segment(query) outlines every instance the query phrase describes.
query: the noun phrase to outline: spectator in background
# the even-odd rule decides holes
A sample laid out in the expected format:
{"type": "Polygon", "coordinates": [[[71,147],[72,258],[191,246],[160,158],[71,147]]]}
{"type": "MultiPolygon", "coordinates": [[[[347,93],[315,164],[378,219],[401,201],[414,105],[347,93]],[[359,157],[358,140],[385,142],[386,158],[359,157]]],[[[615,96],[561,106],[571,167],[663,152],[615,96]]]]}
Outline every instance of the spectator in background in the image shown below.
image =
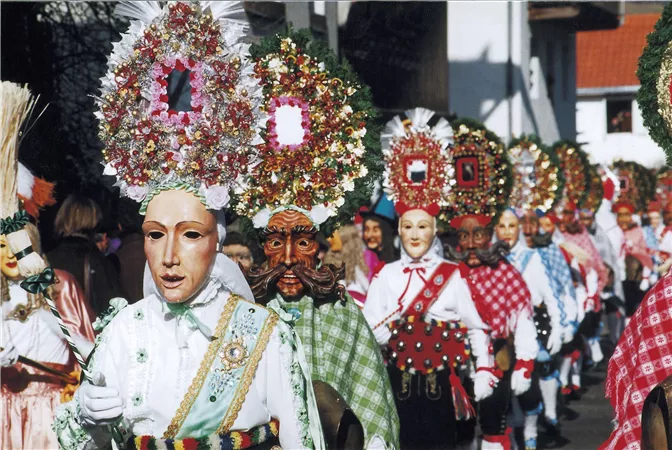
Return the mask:
{"type": "Polygon", "coordinates": [[[137,203],[127,198],[120,198],[118,207],[119,227],[121,231],[119,235],[120,245],[116,252],[116,257],[119,263],[119,279],[123,290],[128,295],[127,299],[129,303],[135,303],[143,298],[143,275],[146,262],[146,257],[144,251],[144,236],[142,229],[143,217],[138,213],[137,203]]]}
{"type": "Polygon", "coordinates": [[[241,234],[237,232],[228,232],[222,246],[222,253],[236,263],[241,265],[245,270],[249,270],[253,263],[253,259],[250,246],[241,234]]]}
{"type": "Polygon", "coordinates": [[[109,307],[109,300],[115,297],[126,297],[119,281],[118,275],[113,265],[100,251],[93,240],[93,235],[102,220],[102,214],[100,208],[91,198],[78,194],[71,194],[65,200],[58,211],[55,221],[55,229],[58,239],[57,246],[47,256],[53,267],[70,272],[84,290],[86,300],[98,316],[109,307]]]}

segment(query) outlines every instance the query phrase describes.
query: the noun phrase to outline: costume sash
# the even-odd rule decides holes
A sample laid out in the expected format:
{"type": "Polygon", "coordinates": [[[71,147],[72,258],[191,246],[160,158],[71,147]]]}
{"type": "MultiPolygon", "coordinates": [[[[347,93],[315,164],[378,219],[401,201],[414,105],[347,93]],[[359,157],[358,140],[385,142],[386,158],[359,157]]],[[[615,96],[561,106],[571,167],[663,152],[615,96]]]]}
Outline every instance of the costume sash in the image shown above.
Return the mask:
{"type": "Polygon", "coordinates": [[[232,295],[225,306],[214,334],[215,338],[210,344],[197,373],[180,405],[176,414],[164,435],[164,439],[199,438],[216,434],[221,435],[227,433],[233,424],[244,401],[262,355],[278,317],[259,305],[249,302],[238,296],[232,295]]]}
{"type": "Polygon", "coordinates": [[[508,254],[507,259],[518,268],[519,273],[523,274],[532,258],[534,252],[530,250],[531,251],[524,251],[520,258],[516,257],[513,253],[508,254]]]}
{"type": "Polygon", "coordinates": [[[433,303],[437,300],[444,289],[447,285],[452,275],[459,266],[455,264],[449,263],[444,261],[440,263],[432,275],[426,282],[425,287],[417,294],[415,298],[403,314],[405,316],[420,316],[426,313],[433,303]]]}

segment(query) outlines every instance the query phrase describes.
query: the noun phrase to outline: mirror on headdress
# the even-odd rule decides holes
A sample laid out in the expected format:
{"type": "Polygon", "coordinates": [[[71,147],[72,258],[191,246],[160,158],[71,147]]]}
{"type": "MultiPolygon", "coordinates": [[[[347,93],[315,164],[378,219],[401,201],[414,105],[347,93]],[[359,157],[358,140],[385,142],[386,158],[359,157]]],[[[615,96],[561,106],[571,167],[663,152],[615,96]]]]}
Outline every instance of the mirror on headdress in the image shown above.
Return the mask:
{"type": "Polygon", "coordinates": [[[427,180],[428,161],[425,159],[414,159],[407,160],[406,167],[406,177],[408,181],[414,184],[424,184],[427,180]]]}
{"type": "Polygon", "coordinates": [[[192,89],[190,81],[191,71],[185,68],[182,70],[175,68],[167,75],[167,91],[168,101],[167,101],[169,109],[178,112],[187,112],[192,111],[191,100],[191,93],[192,89]]]}
{"type": "Polygon", "coordinates": [[[478,170],[478,159],[475,157],[464,157],[456,159],[457,182],[458,186],[465,188],[474,187],[478,187],[478,179],[479,175],[478,170]]]}

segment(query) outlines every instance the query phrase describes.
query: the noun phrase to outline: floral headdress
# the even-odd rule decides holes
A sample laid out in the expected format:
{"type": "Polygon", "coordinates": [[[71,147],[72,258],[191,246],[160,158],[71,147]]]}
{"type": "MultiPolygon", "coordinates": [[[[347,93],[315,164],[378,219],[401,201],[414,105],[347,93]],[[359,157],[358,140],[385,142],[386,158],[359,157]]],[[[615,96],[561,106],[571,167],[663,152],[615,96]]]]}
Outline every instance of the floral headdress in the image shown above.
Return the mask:
{"type": "Polygon", "coordinates": [[[208,2],[170,2],[162,8],[158,2],[120,2],[115,12],[132,20],[129,29],[115,45],[108,60],[109,72],[102,79],[101,95],[96,101],[100,130],[99,134],[104,145],[105,175],[115,175],[122,194],[142,203],[141,214],[154,195],[163,190],[178,188],[194,193],[209,209],[220,209],[228,205],[230,191],[238,178],[244,176],[254,158],[255,146],[261,142],[259,130],[266,116],[259,109],[261,94],[248,53],[248,46],[240,42],[247,24],[229,17],[242,11],[240,2],[208,2]]]}
{"type": "Polygon", "coordinates": [[[657,199],[664,204],[668,203],[672,197],[672,171],[669,167],[665,166],[659,170],[657,174],[656,195],[657,199]]]}
{"type": "Polygon", "coordinates": [[[637,101],[640,107],[644,124],[648,128],[650,137],[666,152],[669,163],[672,152],[672,12],[672,4],[667,3],[653,30],[647,37],[647,44],[639,60],[637,75],[640,81],[640,87],[637,94],[637,101]]]}
{"type": "Polygon", "coordinates": [[[603,181],[598,169],[597,165],[591,165],[588,166],[588,180],[587,189],[588,193],[583,202],[578,206],[582,211],[592,213],[590,214],[595,214],[600,207],[601,204],[604,197],[604,186],[603,181]]]}
{"type": "Polygon", "coordinates": [[[458,119],[452,122],[454,133],[454,145],[451,151],[454,169],[450,183],[451,189],[448,204],[442,211],[439,218],[450,223],[453,228],[459,228],[463,219],[470,217],[476,218],[484,227],[499,216],[507,206],[512,187],[512,174],[505,147],[496,135],[479,122],[469,119],[458,119]]]}
{"type": "Polygon", "coordinates": [[[397,115],[387,124],[381,136],[384,157],[386,165],[383,184],[385,190],[390,200],[394,202],[397,213],[401,215],[412,209],[422,209],[436,217],[442,208],[448,206],[450,187],[449,181],[453,178],[454,172],[450,150],[453,139],[453,131],[447,120],[441,118],[433,128],[427,124],[435,113],[422,107],[405,112],[407,119],[403,120],[397,115]]]}
{"type": "Polygon", "coordinates": [[[614,162],[612,169],[617,176],[619,181],[619,193],[617,198],[614,203],[613,209],[616,210],[623,207],[630,209],[633,213],[646,211],[649,202],[654,199],[656,182],[655,176],[643,166],[635,162],[618,160],[614,162]]]}
{"type": "Polygon", "coordinates": [[[562,140],[555,143],[552,148],[559,161],[560,165],[565,181],[564,189],[562,195],[562,203],[557,207],[567,207],[575,211],[585,200],[588,194],[589,176],[589,168],[590,164],[587,155],[576,142],[566,140],[562,140]]]}
{"type": "Polygon", "coordinates": [[[512,140],[508,148],[508,155],[511,163],[514,180],[510,199],[509,206],[519,211],[524,210],[531,210],[538,211],[544,214],[550,211],[561,198],[564,185],[564,179],[557,157],[543,145],[537,136],[523,136],[512,140]]]}
{"type": "Polygon", "coordinates": [[[256,60],[254,71],[263,91],[264,109],[270,116],[262,133],[263,142],[258,147],[260,162],[256,164],[236,192],[236,212],[251,219],[255,228],[264,228],[274,214],[286,209],[295,209],[302,212],[327,235],[335,226],[351,221],[358,207],[368,202],[373,186],[372,182],[382,171],[378,131],[372,121],[375,116],[368,89],[361,85],[354,73],[347,64],[339,64],[337,59],[324,43],[313,40],[309,31],[296,32],[290,31],[285,35],[276,35],[265,39],[251,50],[256,60]]]}

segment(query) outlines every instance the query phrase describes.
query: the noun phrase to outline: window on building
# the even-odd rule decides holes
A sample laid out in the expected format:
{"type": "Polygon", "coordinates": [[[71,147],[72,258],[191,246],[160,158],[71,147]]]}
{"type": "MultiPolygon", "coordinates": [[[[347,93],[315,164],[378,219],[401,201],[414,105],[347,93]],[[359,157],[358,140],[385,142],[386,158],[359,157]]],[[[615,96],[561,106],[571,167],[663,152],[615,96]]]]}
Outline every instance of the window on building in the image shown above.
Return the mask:
{"type": "Polygon", "coordinates": [[[608,133],[613,133],[632,132],[632,99],[621,99],[619,100],[607,100],[606,106],[607,112],[607,129],[608,133]]]}

